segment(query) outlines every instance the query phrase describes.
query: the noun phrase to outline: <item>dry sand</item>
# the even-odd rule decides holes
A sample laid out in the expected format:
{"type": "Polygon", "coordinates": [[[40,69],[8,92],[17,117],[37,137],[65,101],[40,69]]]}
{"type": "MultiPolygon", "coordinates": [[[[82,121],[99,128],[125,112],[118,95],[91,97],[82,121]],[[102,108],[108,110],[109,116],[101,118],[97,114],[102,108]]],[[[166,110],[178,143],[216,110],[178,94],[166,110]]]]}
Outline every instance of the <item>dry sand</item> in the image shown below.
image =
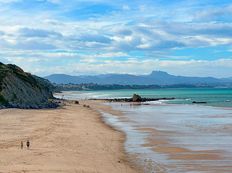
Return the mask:
{"type": "MultiPolygon", "coordinates": [[[[26,110],[12,109],[0,110],[0,173],[19,173],[23,172],[36,173],[50,173],[54,172],[77,173],[125,173],[139,172],[127,161],[127,157],[123,149],[124,135],[120,132],[114,130],[103,123],[100,117],[100,114],[91,108],[87,108],[80,105],[71,104],[59,109],[51,110],[26,110]],[[25,148],[25,143],[28,138],[31,142],[31,146],[29,150],[25,148]],[[24,149],[19,148],[21,141],[24,141],[24,149]]],[[[91,102],[91,106],[93,106],[94,102],[91,102]]]]}

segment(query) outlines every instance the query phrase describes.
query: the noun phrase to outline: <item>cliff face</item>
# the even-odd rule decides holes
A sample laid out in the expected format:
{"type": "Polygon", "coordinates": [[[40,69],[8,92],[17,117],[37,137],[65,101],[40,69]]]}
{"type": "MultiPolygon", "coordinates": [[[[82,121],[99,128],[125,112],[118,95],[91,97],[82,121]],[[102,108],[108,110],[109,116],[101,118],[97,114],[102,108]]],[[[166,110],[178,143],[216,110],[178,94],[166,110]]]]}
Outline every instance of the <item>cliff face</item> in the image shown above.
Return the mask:
{"type": "Polygon", "coordinates": [[[42,78],[35,76],[34,76],[29,73],[24,72],[22,69],[14,65],[9,64],[7,65],[0,63],[0,107],[4,107],[27,108],[39,108],[54,107],[55,105],[48,100],[52,98],[53,98],[52,93],[53,86],[46,80],[42,78]]]}

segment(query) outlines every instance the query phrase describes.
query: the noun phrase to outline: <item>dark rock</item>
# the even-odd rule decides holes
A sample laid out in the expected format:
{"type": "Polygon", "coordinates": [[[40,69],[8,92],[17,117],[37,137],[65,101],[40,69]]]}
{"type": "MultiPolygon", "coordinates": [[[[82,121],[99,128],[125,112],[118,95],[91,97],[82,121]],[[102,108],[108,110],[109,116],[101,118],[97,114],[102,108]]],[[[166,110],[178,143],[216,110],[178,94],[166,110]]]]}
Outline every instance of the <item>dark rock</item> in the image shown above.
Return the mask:
{"type": "Polygon", "coordinates": [[[204,101],[200,102],[194,101],[191,103],[196,104],[205,104],[208,103],[204,101]]]}
{"type": "Polygon", "coordinates": [[[135,102],[141,102],[142,100],[141,96],[136,94],[133,94],[132,101],[135,102]]]}
{"type": "Polygon", "coordinates": [[[2,109],[7,108],[5,106],[1,105],[0,104],[0,109],[2,109]]]}
{"type": "MultiPolygon", "coordinates": [[[[115,102],[133,102],[133,99],[131,98],[115,98],[113,99],[88,99],[91,100],[98,100],[102,101],[115,102]]],[[[162,100],[172,100],[176,99],[172,97],[170,98],[168,98],[164,97],[166,98],[141,98],[141,100],[140,102],[157,101],[162,100]]]]}

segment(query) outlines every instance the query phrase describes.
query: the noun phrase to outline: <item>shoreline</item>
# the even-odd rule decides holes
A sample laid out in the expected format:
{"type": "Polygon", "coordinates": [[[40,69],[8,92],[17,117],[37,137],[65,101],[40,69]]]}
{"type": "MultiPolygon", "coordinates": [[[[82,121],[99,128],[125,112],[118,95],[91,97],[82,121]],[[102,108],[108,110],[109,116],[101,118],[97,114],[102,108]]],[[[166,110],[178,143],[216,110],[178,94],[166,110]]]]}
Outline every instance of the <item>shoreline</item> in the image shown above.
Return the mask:
{"type": "Polygon", "coordinates": [[[97,110],[93,109],[97,102],[89,101],[80,101],[81,105],[77,105],[68,103],[63,108],[44,110],[46,109],[38,110],[6,109],[0,110],[0,129],[3,133],[0,137],[0,170],[4,172],[81,172],[85,173],[98,172],[125,172],[129,173],[140,172],[137,165],[133,165],[124,149],[124,144],[126,137],[124,133],[115,129],[104,122],[103,118],[97,110]],[[25,149],[21,150],[20,147],[20,141],[26,141],[28,138],[32,144],[30,150],[25,149]],[[91,108],[83,107],[83,104],[89,104],[91,108]]]}
{"type": "MultiPolygon", "coordinates": [[[[129,153],[125,147],[125,143],[128,137],[125,131],[118,128],[107,122],[103,113],[111,114],[126,122],[128,121],[122,111],[104,103],[111,103],[98,100],[80,100],[78,105],[75,101],[65,100],[65,107],[60,107],[56,109],[39,109],[41,110],[29,109],[25,110],[21,109],[6,109],[0,110],[0,129],[2,133],[0,136],[0,169],[4,172],[81,172],[85,173],[100,172],[126,172],[131,173],[144,171],[146,165],[140,164],[138,156],[129,153]],[[25,141],[29,138],[32,142],[32,148],[29,150],[20,150],[20,141],[25,141]],[[49,163],[51,159],[53,160],[52,163],[49,163]],[[45,166],[45,168],[39,168],[45,166]]],[[[167,143],[163,137],[163,133],[149,129],[137,129],[143,133],[148,133],[156,136],[157,140],[151,140],[152,135],[146,139],[143,147],[147,147],[161,154],[166,154],[170,155],[169,159],[174,160],[181,160],[186,159],[190,161],[195,161],[200,159],[211,160],[220,160],[218,151],[204,150],[204,152],[188,150],[182,147],[167,143]],[[164,144],[169,146],[163,147],[155,146],[157,145],[164,144]],[[180,153],[184,156],[179,157],[180,153]]],[[[165,168],[159,162],[154,169],[160,169],[160,172],[165,172],[165,168]]]]}
{"type": "MultiPolygon", "coordinates": [[[[174,140],[182,137],[184,138],[188,132],[184,130],[179,132],[155,128],[136,124],[133,126],[136,130],[149,135],[145,138],[145,142],[142,146],[146,148],[150,148],[157,156],[152,155],[150,156],[154,156],[154,162],[162,160],[161,165],[165,173],[166,167],[168,171],[169,170],[182,172],[195,171],[211,171],[216,170],[216,172],[227,172],[232,169],[226,164],[221,164],[220,162],[228,161],[229,162],[231,158],[231,155],[227,154],[225,148],[215,148],[211,145],[206,148],[200,143],[196,143],[196,145],[186,145],[183,143],[172,142],[172,138],[174,142],[174,140]],[[200,163],[204,160],[204,164],[200,163]],[[168,163],[169,161],[174,163],[168,163]],[[179,167],[175,166],[179,164],[179,167]],[[227,158],[229,160],[224,160],[227,158]]],[[[127,110],[126,105],[123,109],[119,109],[120,105],[113,106],[113,108],[121,110],[127,114],[132,116],[127,116],[127,118],[133,117],[130,121],[132,122],[134,117],[136,119],[136,115],[140,116],[134,112],[130,112],[128,104],[127,103],[128,108],[127,110]]],[[[222,107],[205,106],[201,106],[202,108],[210,110],[216,109],[223,111],[227,110],[222,107]]],[[[228,133],[231,126],[224,126],[225,130],[219,131],[226,134],[226,128],[228,133]]],[[[206,134],[210,133],[214,133],[214,131],[219,133],[218,129],[211,128],[211,131],[207,131],[206,134]]],[[[222,118],[219,111],[216,115],[216,117],[222,118]]],[[[162,114],[159,115],[161,116],[157,116],[158,119],[162,119],[162,114]]],[[[147,116],[142,116],[146,119],[150,114],[147,116]]],[[[192,128],[196,128],[199,126],[192,126],[192,128]]],[[[224,137],[220,135],[221,139],[224,137]]],[[[159,105],[153,105],[159,107],[159,105]]],[[[201,105],[195,105],[197,107],[201,105]]],[[[204,135],[200,136],[204,138],[204,135]]],[[[210,119],[210,114],[208,115],[210,119]]]]}
{"type": "Polygon", "coordinates": [[[100,123],[101,123],[105,126],[111,130],[119,133],[122,139],[120,142],[121,147],[121,151],[123,155],[123,159],[128,165],[130,167],[135,170],[136,173],[140,173],[144,172],[143,169],[144,171],[143,167],[140,166],[142,165],[135,164],[136,158],[128,153],[127,152],[124,145],[127,137],[126,133],[122,130],[119,129],[115,127],[111,124],[106,122],[105,117],[101,114],[104,113],[108,113],[112,115],[113,116],[119,116],[119,117],[123,116],[123,114],[120,110],[116,110],[114,109],[109,105],[105,105],[102,103],[108,103],[106,100],[106,102],[103,100],[81,100],[78,102],[86,104],[90,106],[90,109],[92,109],[98,113],[100,123]]]}
{"type": "MultiPolygon", "coordinates": [[[[122,140],[120,141],[121,143],[121,152],[123,153],[125,161],[127,162],[129,166],[136,170],[137,173],[141,173],[144,172],[144,168],[143,165],[142,165],[137,162],[137,158],[131,154],[130,154],[126,151],[125,144],[127,137],[127,135],[125,131],[114,126],[109,122],[107,122],[106,117],[102,114],[106,113],[111,115],[109,116],[116,116],[122,118],[124,118],[123,112],[122,112],[119,110],[113,109],[113,107],[109,105],[105,105],[104,103],[110,103],[110,102],[102,100],[80,100],[80,103],[86,104],[90,106],[90,108],[91,108],[98,113],[99,117],[99,119],[103,125],[104,125],[111,130],[120,133],[122,140]]],[[[71,102],[73,102],[72,100],[71,102]]]]}

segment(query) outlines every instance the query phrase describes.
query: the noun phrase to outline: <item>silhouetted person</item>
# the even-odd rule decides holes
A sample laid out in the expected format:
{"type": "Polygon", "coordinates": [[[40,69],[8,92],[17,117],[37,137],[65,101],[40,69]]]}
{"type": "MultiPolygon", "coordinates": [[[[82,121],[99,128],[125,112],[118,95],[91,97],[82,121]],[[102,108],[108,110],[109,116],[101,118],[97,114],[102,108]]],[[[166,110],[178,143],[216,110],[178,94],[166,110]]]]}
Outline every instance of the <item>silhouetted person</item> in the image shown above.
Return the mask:
{"type": "Polygon", "coordinates": [[[30,147],[30,141],[28,139],[26,143],[27,149],[31,148],[30,147]]]}
{"type": "Polygon", "coordinates": [[[21,149],[23,149],[23,141],[21,141],[21,149]]]}

